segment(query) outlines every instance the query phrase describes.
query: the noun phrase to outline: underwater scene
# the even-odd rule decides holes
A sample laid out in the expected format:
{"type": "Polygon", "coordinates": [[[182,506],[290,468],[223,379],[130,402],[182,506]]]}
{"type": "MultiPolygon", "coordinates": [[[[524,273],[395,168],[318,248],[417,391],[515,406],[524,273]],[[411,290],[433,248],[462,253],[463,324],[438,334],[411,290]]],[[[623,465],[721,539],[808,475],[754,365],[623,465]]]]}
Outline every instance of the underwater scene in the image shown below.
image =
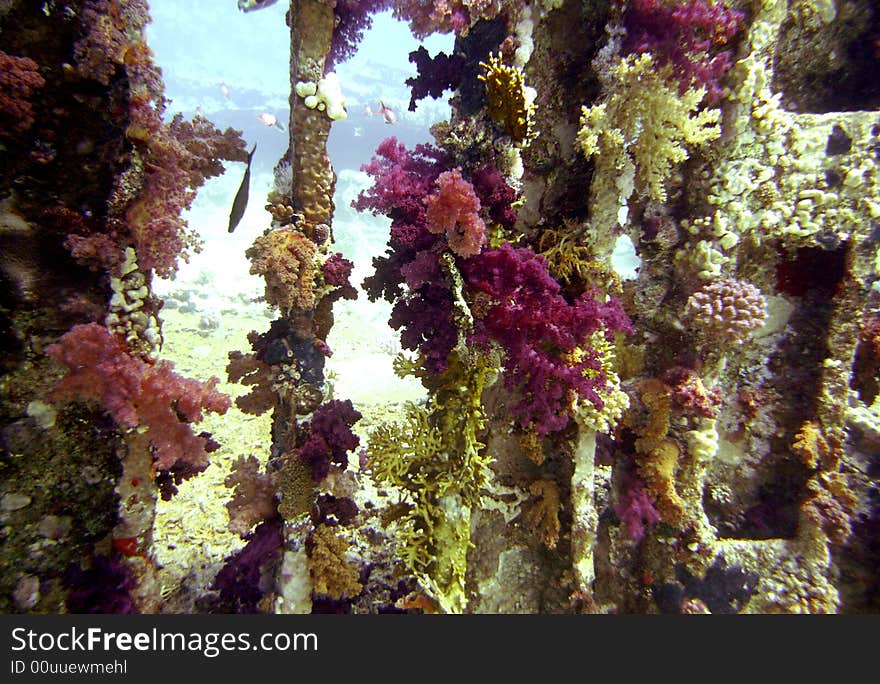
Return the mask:
{"type": "Polygon", "coordinates": [[[0,0],[0,613],[296,614],[317,613],[789,614],[880,613],[880,3],[870,0],[0,0]]]}

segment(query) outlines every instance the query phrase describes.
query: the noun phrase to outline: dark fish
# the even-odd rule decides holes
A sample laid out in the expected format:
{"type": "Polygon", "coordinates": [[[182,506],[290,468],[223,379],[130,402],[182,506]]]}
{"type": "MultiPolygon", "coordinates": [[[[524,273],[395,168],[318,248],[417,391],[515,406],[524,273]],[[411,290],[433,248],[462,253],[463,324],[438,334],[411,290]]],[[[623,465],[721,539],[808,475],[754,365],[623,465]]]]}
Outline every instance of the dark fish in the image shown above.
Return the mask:
{"type": "Polygon", "coordinates": [[[248,156],[247,164],[244,176],[235,197],[230,214],[229,221],[228,232],[232,233],[242,218],[247,206],[249,195],[249,186],[251,162],[256,148],[256,142],[248,156]]]}
{"type": "Polygon", "coordinates": [[[268,7],[276,3],[278,0],[238,0],[238,9],[246,13],[268,7]]]}

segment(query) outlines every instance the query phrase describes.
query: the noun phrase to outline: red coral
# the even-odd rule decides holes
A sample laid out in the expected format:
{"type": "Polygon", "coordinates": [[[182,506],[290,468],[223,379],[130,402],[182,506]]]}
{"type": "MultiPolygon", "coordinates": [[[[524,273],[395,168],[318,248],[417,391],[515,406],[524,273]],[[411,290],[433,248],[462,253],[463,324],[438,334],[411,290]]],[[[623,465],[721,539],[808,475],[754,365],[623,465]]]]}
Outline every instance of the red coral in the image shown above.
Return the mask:
{"type": "Polygon", "coordinates": [[[440,173],[436,183],[439,191],[425,199],[427,210],[427,227],[430,232],[436,234],[445,233],[450,249],[459,256],[468,257],[478,254],[486,239],[485,225],[479,215],[481,207],[480,201],[474,192],[473,186],[461,176],[460,169],[440,173]]]}
{"type": "Polygon", "coordinates": [[[357,299],[358,294],[356,289],[352,286],[349,280],[354,266],[353,262],[343,257],[341,253],[334,253],[329,256],[322,266],[322,270],[326,284],[336,288],[330,295],[334,301],[340,298],[350,299],[352,300],[357,299]]]}
{"type": "Polygon", "coordinates": [[[0,137],[8,138],[15,132],[21,132],[30,128],[34,122],[32,106],[29,101],[34,91],[45,86],[45,81],[38,71],[39,65],[30,58],[11,56],[0,50],[0,137]]]}
{"type": "Polygon", "coordinates": [[[132,38],[140,36],[143,29],[150,20],[146,0],[133,0],[123,3],[113,0],[85,0],[78,12],[84,34],[74,45],[74,60],[77,71],[82,77],[96,80],[105,85],[109,84],[118,67],[124,64],[128,49],[132,42],[132,38]]]}
{"type": "Polygon", "coordinates": [[[201,422],[205,410],[223,415],[231,404],[229,397],[215,389],[217,377],[205,383],[182,377],[172,371],[174,365],[166,361],[151,365],[130,355],[126,347],[104,327],[92,323],[76,326],[47,349],[47,355],[68,368],[68,374],[62,378],[49,396],[55,401],[74,397],[99,401],[122,428],[145,427],[154,450],[157,470],[169,470],[179,462],[202,465],[207,463],[206,437],[193,434],[190,424],[201,422]]]}
{"type": "Polygon", "coordinates": [[[513,230],[516,220],[516,213],[512,208],[512,204],[516,199],[516,191],[506,183],[498,170],[490,164],[486,164],[475,172],[472,177],[472,181],[474,189],[490,219],[499,224],[506,230],[513,230]]]}

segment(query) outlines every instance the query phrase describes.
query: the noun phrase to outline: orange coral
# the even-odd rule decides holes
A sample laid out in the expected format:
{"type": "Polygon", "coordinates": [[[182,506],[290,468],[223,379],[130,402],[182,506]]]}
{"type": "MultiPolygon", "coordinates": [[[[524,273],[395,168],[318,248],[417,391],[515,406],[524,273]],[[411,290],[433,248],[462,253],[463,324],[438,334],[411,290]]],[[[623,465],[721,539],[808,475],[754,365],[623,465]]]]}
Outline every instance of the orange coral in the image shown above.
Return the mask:
{"type": "Polygon", "coordinates": [[[239,351],[233,351],[228,353],[229,363],[226,368],[229,381],[251,387],[251,391],[247,394],[236,398],[235,403],[240,410],[251,415],[260,415],[274,407],[277,399],[276,393],[272,388],[272,371],[270,366],[257,358],[254,354],[244,354],[239,351]]]}
{"type": "Polygon", "coordinates": [[[626,417],[626,424],[634,429],[640,436],[635,442],[636,450],[640,453],[647,454],[659,446],[669,430],[669,420],[672,402],[669,388],[661,381],[655,378],[649,378],[641,383],[638,390],[642,405],[647,411],[646,422],[642,425],[638,424],[639,418],[635,416],[635,411],[631,408],[626,417]]]}
{"type": "Polygon", "coordinates": [[[284,310],[308,311],[315,307],[315,262],[316,248],[313,242],[297,231],[288,227],[267,232],[260,236],[245,253],[251,261],[250,273],[263,276],[266,282],[265,297],[268,302],[284,310]]]}
{"type": "Polygon", "coordinates": [[[560,504],[560,497],[558,485],[554,481],[544,479],[533,482],[530,486],[530,492],[538,498],[525,514],[525,521],[531,527],[537,530],[538,536],[542,543],[549,549],[554,549],[558,543],[560,531],[560,523],[558,515],[560,504]]]}
{"type": "Polygon", "coordinates": [[[648,491],[655,500],[654,504],[663,521],[673,525],[679,525],[685,513],[684,503],[675,488],[675,473],[677,469],[681,450],[675,441],[665,439],[646,456],[640,458],[638,465],[639,473],[648,491]]]}
{"type": "Polygon", "coordinates": [[[842,473],[824,473],[807,483],[807,497],[801,506],[801,510],[806,517],[819,525],[832,542],[840,544],[846,542],[852,531],[851,522],[857,503],[856,498],[849,488],[842,473]]]}

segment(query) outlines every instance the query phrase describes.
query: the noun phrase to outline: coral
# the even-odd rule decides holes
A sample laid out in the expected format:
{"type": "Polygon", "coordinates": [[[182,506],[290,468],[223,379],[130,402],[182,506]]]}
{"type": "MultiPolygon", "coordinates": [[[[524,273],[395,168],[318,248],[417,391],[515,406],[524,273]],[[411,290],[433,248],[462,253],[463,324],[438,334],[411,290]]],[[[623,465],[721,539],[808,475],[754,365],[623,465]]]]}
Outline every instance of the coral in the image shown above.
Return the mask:
{"type": "Polygon", "coordinates": [[[702,579],[695,577],[683,565],[676,565],[675,572],[676,582],[665,583],[661,585],[656,584],[651,587],[652,593],[661,613],[680,613],[689,599],[698,599],[713,614],[734,614],[743,610],[757,589],[758,576],[737,566],[727,566],[724,556],[718,556],[713,564],[702,579]]]}
{"type": "Polygon", "coordinates": [[[623,25],[627,33],[622,49],[627,53],[650,53],[659,66],[670,64],[679,83],[679,90],[682,95],[691,87],[706,89],[706,102],[716,104],[724,94],[720,82],[732,65],[731,52],[728,48],[733,44],[744,18],[743,12],[726,7],[722,0],[681,0],[674,2],[663,0],[631,0],[623,16],[623,25]]]}
{"type": "MultiPolygon", "coordinates": [[[[190,207],[200,186],[209,178],[223,173],[222,160],[246,161],[245,144],[237,130],[229,129],[222,133],[203,117],[197,116],[190,122],[185,121],[179,113],[168,124],[157,126],[151,120],[146,130],[137,133],[137,141],[142,136],[146,151],[144,159],[144,185],[137,197],[127,209],[126,218],[136,249],[140,266],[145,270],[154,269],[160,276],[169,277],[177,270],[177,258],[187,259],[186,250],[198,246],[198,237],[188,229],[188,224],[181,216],[182,212],[190,207]]],[[[128,134],[130,138],[134,135],[130,126],[128,134]]]]}
{"type": "Polygon", "coordinates": [[[433,2],[425,2],[421,0],[396,0],[393,4],[394,17],[408,22],[413,35],[420,40],[435,32],[448,33],[452,31],[461,36],[467,34],[469,28],[481,19],[490,20],[499,15],[503,6],[500,0],[437,0],[433,2]]]}
{"type": "Polygon", "coordinates": [[[357,596],[364,587],[360,582],[358,570],[346,559],[347,544],[335,531],[333,526],[320,524],[312,531],[307,543],[309,562],[309,568],[312,580],[313,592],[320,595],[326,595],[333,599],[351,598],[357,596]]]}
{"type": "Polygon", "coordinates": [[[402,294],[402,282],[401,267],[414,259],[417,252],[430,248],[438,239],[427,230],[427,218],[424,200],[434,189],[436,179],[446,168],[446,158],[442,152],[428,145],[418,145],[411,153],[392,136],[380,143],[371,162],[360,169],[374,178],[374,184],[367,190],[360,193],[351,206],[359,211],[370,211],[375,215],[384,214],[393,220],[387,256],[374,257],[375,274],[363,282],[370,301],[383,297],[392,302],[402,294]]]}
{"type": "Polygon", "coordinates": [[[229,361],[226,370],[230,382],[239,383],[252,388],[248,394],[237,397],[235,403],[240,410],[251,415],[260,415],[273,407],[277,400],[277,394],[272,387],[273,375],[271,367],[253,354],[244,354],[239,351],[230,351],[228,355],[229,361]]]}
{"type": "Polygon", "coordinates": [[[560,285],[548,274],[546,261],[527,249],[515,249],[506,243],[501,248],[487,251],[464,262],[461,273],[470,289],[487,294],[491,301],[475,320],[471,342],[483,346],[496,341],[504,351],[505,381],[507,385],[520,391],[521,398],[512,410],[524,427],[533,427],[542,435],[565,428],[569,418],[565,409],[575,397],[590,401],[599,410],[605,404],[597,390],[606,387],[607,381],[596,351],[584,346],[592,333],[603,330],[607,333],[632,331],[629,322],[618,301],[612,298],[604,302],[596,290],[587,291],[570,304],[560,293],[560,285]],[[578,347],[580,351],[576,359],[571,355],[578,347]]]}
{"type": "Polygon", "coordinates": [[[104,556],[95,556],[92,560],[90,567],[84,569],[74,565],[69,567],[61,580],[69,590],[66,602],[67,612],[75,614],[136,614],[140,612],[131,593],[137,585],[137,581],[128,564],[124,561],[104,556]]]}
{"type": "Polygon", "coordinates": [[[528,138],[532,119],[534,115],[534,92],[524,85],[522,72],[515,67],[504,65],[499,56],[490,55],[488,63],[481,62],[480,66],[484,69],[484,73],[478,76],[481,81],[485,82],[489,116],[516,142],[523,142],[528,138]]]}
{"type": "Polygon", "coordinates": [[[388,9],[391,4],[391,0],[332,0],[335,23],[332,38],[325,62],[325,71],[331,70],[335,66],[344,62],[354,55],[365,31],[369,30],[372,25],[372,14],[388,9]]]}
{"type": "Polygon", "coordinates": [[[857,499],[847,485],[845,476],[839,473],[822,473],[808,482],[806,490],[806,496],[800,508],[805,517],[819,526],[834,544],[845,544],[852,533],[852,523],[856,516],[857,499]]]}
{"type": "Polygon", "coordinates": [[[820,468],[828,471],[837,465],[837,460],[833,451],[827,441],[819,424],[815,421],[810,420],[803,423],[796,434],[791,448],[794,453],[800,457],[802,463],[811,471],[820,468]]]}
{"type": "Polygon", "coordinates": [[[415,111],[417,101],[429,96],[435,99],[440,98],[446,89],[455,90],[462,80],[465,61],[464,57],[458,54],[450,55],[440,52],[434,57],[421,45],[417,50],[409,53],[409,61],[415,64],[418,72],[417,76],[406,79],[405,84],[411,87],[411,97],[409,105],[409,111],[415,111]]]}
{"type": "Polygon", "coordinates": [[[152,365],[129,355],[127,348],[105,328],[93,323],[76,326],[60,338],[59,342],[47,348],[47,355],[68,368],[68,374],[62,378],[49,396],[56,401],[74,397],[99,401],[121,428],[144,428],[154,449],[156,470],[169,470],[179,462],[189,463],[196,467],[207,464],[206,437],[194,435],[189,424],[201,422],[204,410],[224,414],[231,404],[229,398],[215,389],[217,378],[204,383],[182,377],[173,372],[173,364],[165,361],[152,365]]]}
{"type": "Polygon", "coordinates": [[[84,78],[93,79],[105,85],[109,84],[117,69],[125,65],[127,54],[133,41],[140,37],[142,30],[150,20],[147,7],[147,3],[143,0],[121,3],[110,0],[86,0],[79,11],[80,23],[85,28],[84,35],[74,44],[74,59],[77,71],[84,78]]]}
{"type": "Polygon", "coordinates": [[[357,298],[358,294],[356,289],[352,286],[349,280],[354,264],[350,260],[343,258],[342,253],[332,253],[321,266],[325,284],[335,288],[331,295],[334,300],[341,298],[353,300],[357,298]]]}
{"type": "Polygon", "coordinates": [[[39,65],[30,58],[12,56],[0,50],[0,138],[8,138],[14,133],[28,130],[34,123],[33,109],[30,100],[36,90],[44,87],[45,81],[39,73],[39,65]]]}
{"type": "Polygon", "coordinates": [[[250,274],[262,275],[266,280],[265,297],[267,302],[284,310],[303,312],[313,309],[315,304],[315,264],[316,248],[314,243],[294,228],[281,228],[265,233],[257,238],[252,246],[245,251],[251,262],[250,274]]]}
{"type": "Polygon", "coordinates": [[[271,593],[274,587],[274,576],[282,554],[282,520],[277,517],[271,520],[260,523],[249,536],[246,546],[229,558],[218,573],[210,589],[219,592],[218,600],[214,608],[216,612],[239,614],[260,613],[260,603],[264,596],[271,593]]]}
{"type": "Polygon", "coordinates": [[[658,70],[649,54],[626,58],[613,68],[607,99],[603,103],[583,108],[576,142],[588,159],[596,156],[597,172],[608,185],[608,191],[615,195],[614,204],[624,204],[635,188],[659,202],[666,201],[665,183],[672,173],[673,167],[689,158],[687,147],[699,147],[720,137],[720,111],[713,109],[697,111],[705,91],[691,88],[680,95],[665,83],[662,69],[658,70]]]}
{"type": "Polygon", "coordinates": [[[672,404],[669,388],[656,378],[647,378],[638,383],[637,392],[642,411],[637,417],[635,407],[625,416],[625,424],[636,432],[639,436],[635,441],[634,445],[638,453],[647,454],[659,446],[669,431],[672,404]]]}
{"type": "Polygon", "coordinates": [[[443,373],[448,367],[447,358],[458,341],[458,333],[452,319],[454,304],[452,295],[446,286],[427,282],[411,293],[400,298],[393,307],[389,324],[394,329],[401,330],[401,345],[406,349],[419,352],[424,366],[428,372],[435,374],[443,373]]]}
{"type": "Polygon", "coordinates": [[[742,343],[752,332],[761,327],[766,319],[766,301],[758,288],[749,283],[731,278],[711,281],[689,297],[684,310],[683,317],[688,323],[702,338],[724,346],[736,343],[742,343]]]}
{"type": "Polygon", "coordinates": [[[267,473],[260,473],[260,462],[252,455],[247,458],[241,457],[233,464],[230,475],[225,478],[224,483],[227,488],[234,488],[233,496],[226,504],[230,519],[229,529],[244,538],[254,525],[266,520],[270,520],[277,515],[276,489],[272,477],[267,473]]]}
{"type": "Polygon", "coordinates": [[[361,413],[354,409],[350,400],[332,400],[317,408],[309,422],[303,426],[304,435],[302,439],[302,443],[297,452],[299,459],[310,466],[313,480],[320,483],[329,473],[331,462],[345,469],[348,463],[348,452],[357,448],[360,443],[359,437],[352,432],[351,428],[362,417],[361,413]]]}
{"type": "Polygon", "coordinates": [[[312,510],[312,520],[314,525],[327,525],[331,526],[338,525],[347,526],[353,523],[358,514],[359,510],[355,501],[350,498],[344,497],[339,498],[331,494],[320,494],[312,510]]]}
{"type": "Polygon", "coordinates": [[[683,412],[713,418],[717,416],[722,402],[722,397],[720,391],[716,389],[710,390],[706,389],[701,379],[693,369],[682,366],[675,366],[664,372],[661,378],[670,390],[670,395],[677,409],[683,412]]]}
{"type": "Polygon", "coordinates": [[[637,463],[638,471],[646,488],[654,498],[654,507],[659,515],[661,520],[671,525],[679,525],[685,514],[684,502],[675,487],[675,475],[678,465],[680,454],[680,449],[674,441],[668,439],[663,441],[648,454],[640,456],[637,463]]]}
{"type": "Polygon", "coordinates": [[[462,178],[460,169],[440,173],[436,181],[437,192],[426,198],[427,227],[430,232],[436,234],[445,233],[450,249],[461,257],[469,257],[478,254],[486,240],[485,225],[479,215],[481,206],[472,185],[462,178]]]}
{"type": "Polygon", "coordinates": [[[513,231],[517,217],[512,205],[516,199],[517,195],[516,191],[509,185],[505,181],[498,170],[490,164],[486,164],[473,172],[471,181],[484,212],[505,231],[513,231]]]}
{"type": "Polygon", "coordinates": [[[660,521],[661,517],[655,509],[642,484],[639,480],[628,476],[624,480],[618,500],[614,507],[615,512],[626,527],[627,534],[631,540],[638,542],[643,539],[646,526],[650,526],[660,521]]]}
{"type": "Polygon", "coordinates": [[[525,521],[530,528],[536,530],[538,537],[545,546],[550,549],[555,549],[559,540],[560,528],[559,514],[560,502],[560,494],[558,485],[552,480],[542,479],[532,482],[528,490],[537,499],[526,512],[524,516],[525,521]]]}
{"type": "MultiPolygon", "coordinates": [[[[614,370],[615,354],[614,346],[606,339],[604,331],[595,331],[590,337],[585,347],[594,350],[601,366],[598,371],[590,369],[585,372],[591,377],[598,378],[601,374],[605,379],[605,387],[597,386],[596,390],[603,401],[600,409],[591,401],[578,401],[575,408],[579,422],[592,431],[602,433],[611,433],[630,404],[629,396],[620,388],[620,378],[614,370]]],[[[576,349],[573,356],[576,360],[581,354],[581,349],[576,349]]]]}

